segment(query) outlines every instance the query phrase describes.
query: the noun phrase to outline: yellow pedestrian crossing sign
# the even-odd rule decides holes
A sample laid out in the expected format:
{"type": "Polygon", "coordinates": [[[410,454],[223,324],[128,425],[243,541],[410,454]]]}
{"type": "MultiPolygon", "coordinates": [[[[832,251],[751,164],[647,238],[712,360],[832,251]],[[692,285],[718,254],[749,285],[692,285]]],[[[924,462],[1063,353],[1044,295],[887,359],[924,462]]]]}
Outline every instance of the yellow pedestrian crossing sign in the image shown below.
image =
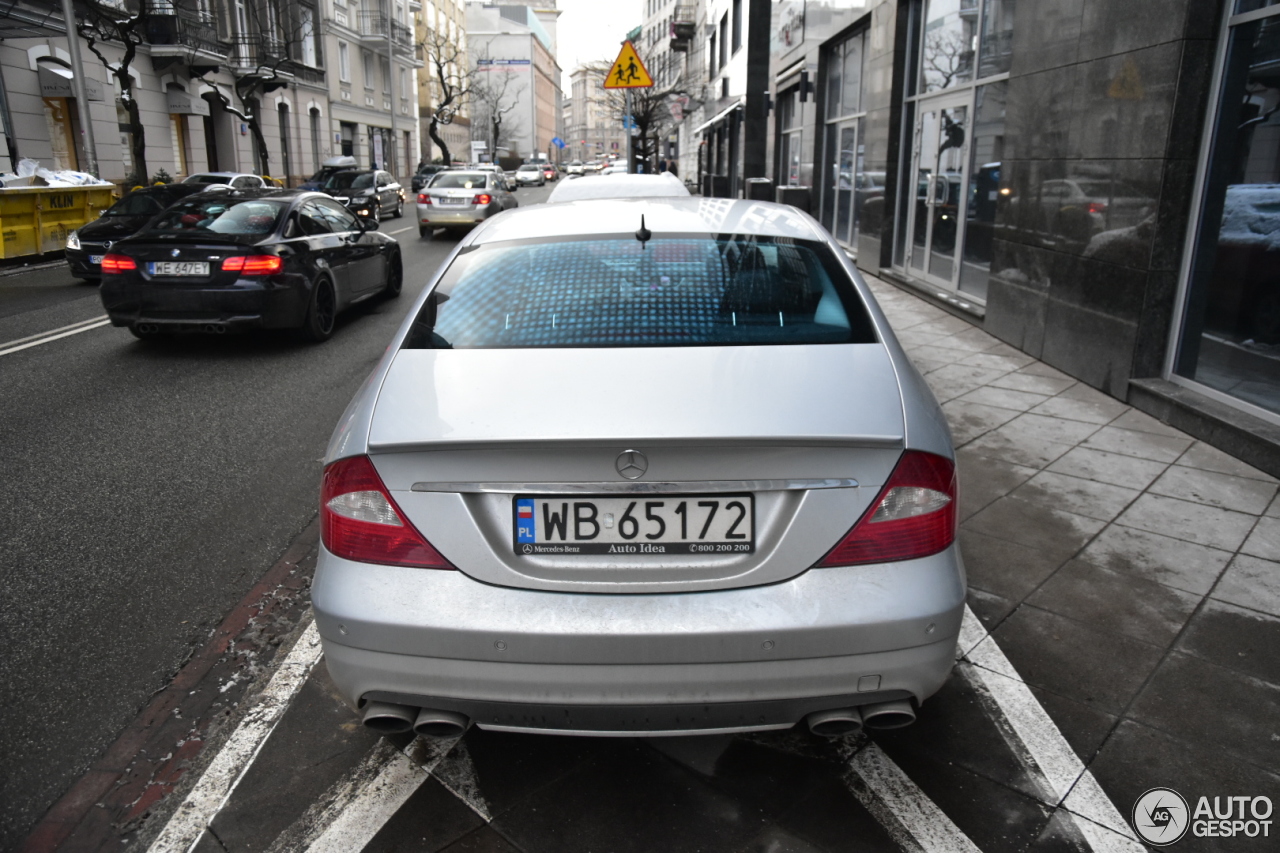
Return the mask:
{"type": "Polygon", "coordinates": [[[630,40],[624,42],[619,54],[611,68],[604,84],[604,88],[611,89],[646,88],[654,86],[654,82],[637,53],[630,40]]]}

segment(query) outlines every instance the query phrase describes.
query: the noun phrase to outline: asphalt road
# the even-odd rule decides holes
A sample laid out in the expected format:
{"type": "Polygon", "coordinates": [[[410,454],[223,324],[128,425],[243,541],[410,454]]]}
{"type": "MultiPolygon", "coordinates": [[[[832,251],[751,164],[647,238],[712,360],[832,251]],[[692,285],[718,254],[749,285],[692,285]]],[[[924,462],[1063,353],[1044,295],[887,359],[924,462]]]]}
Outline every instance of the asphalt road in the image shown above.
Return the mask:
{"type": "MultiPolygon", "coordinates": [[[[341,317],[335,337],[323,345],[300,344],[287,335],[192,337],[158,344],[138,342],[126,330],[103,326],[0,356],[0,464],[4,487],[0,512],[0,748],[0,849],[12,846],[173,673],[315,515],[321,456],[337,418],[379,357],[415,297],[454,245],[452,238],[420,239],[411,216],[382,223],[403,245],[406,278],[402,297],[361,306],[341,317]]],[[[0,271],[0,345],[103,315],[94,287],[79,283],[60,266],[0,271]]],[[[520,191],[522,206],[545,200],[552,185],[520,191]]]]}

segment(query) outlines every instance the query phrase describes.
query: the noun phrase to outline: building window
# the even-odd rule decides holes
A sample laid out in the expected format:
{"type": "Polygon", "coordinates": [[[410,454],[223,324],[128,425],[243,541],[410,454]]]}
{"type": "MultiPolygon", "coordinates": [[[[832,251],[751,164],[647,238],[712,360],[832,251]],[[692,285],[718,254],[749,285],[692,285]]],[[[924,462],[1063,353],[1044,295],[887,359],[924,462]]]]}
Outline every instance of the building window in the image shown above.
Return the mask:
{"type": "Polygon", "coordinates": [[[732,11],[732,51],[735,55],[742,47],[743,15],[743,4],[742,0],[733,0],[732,11]]]}
{"type": "MultiPolygon", "coordinates": [[[[1172,363],[1171,379],[1186,381],[1221,398],[1246,404],[1257,416],[1280,424],[1280,243],[1274,239],[1280,229],[1280,115],[1274,107],[1280,100],[1280,83],[1272,70],[1280,50],[1280,7],[1270,17],[1231,23],[1227,34],[1212,139],[1200,178],[1202,186],[1196,238],[1192,245],[1193,256],[1183,296],[1181,327],[1172,363]]],[[[1241,1],[1237,11],[1266,8],[1262,3],[1241,1]]]]}
{"type": "Polygon", "coordinates": [[[314,108],[309,110],[310,145],[312,156],[312,169],[319,169],[321,158],[320,154],[321,146],[321,117],[318,109],[314,108]]]}
{"type": "Polygon", "coordinates": [[[726,15],[721,17],[719,25],[719,52],[718,63],[722,69],[727,62],[728,56],[728,16],[726,15]]]}
{"type": "Polygon", "coordinates": [[[857,249],[863,224],[869,219],[877,229],[879,213],[883,206],[884,167],[881,163],[870,167],[866,159],[865,124],[863,105],[863,62],[866,34],[865,30],[828,48],[822,64],[825,75],[823,83],[825,125],[820,218],[824,225],[843,244],[857,249]]]}
{"type": "Polygon", "coordinates": [[[290,116],[289,106],[282,102],[277,106],[281,149],[282,153],[281,176],[288,186],[292,172],[292,160],[291,143],[289,130],[290,116]]]}
{"type": "Polygon", "coordinates": [[[373,54],[367,51],[362,51],[362,61],[363,83],[365,89],[370,90],[375,89],[375,84],[374,59],[373,54]]]}
{"type": "Polygon", "coordinates": [[[301,61],[306,65],[312,67],[318,67],[314,24],[315,14],[313,9],[303,5],[300,9],[300,20],[299,35],[301,43],[301,61]]]}
{"type": "Polygon", "coordinates": [[[339,72],[339,78],[341,82],[351,83],[349,56],[349,47],[347,43],[339,41],[338,46],[339,72]]]}
{"type": "Polygon", "coordinates": [[[710,37],[709,44],[709,79],[713,79],[717,72],[717,59],[718,55],[717,46],[717,34],[713,31],[710,37]]]}

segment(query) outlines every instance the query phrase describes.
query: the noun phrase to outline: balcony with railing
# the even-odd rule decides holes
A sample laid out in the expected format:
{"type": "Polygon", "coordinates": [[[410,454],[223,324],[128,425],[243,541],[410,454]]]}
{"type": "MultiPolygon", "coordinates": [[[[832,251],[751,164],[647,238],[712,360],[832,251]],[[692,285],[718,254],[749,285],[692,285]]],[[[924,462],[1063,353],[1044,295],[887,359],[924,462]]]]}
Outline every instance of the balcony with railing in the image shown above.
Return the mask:
{"type": "Polygon", "coordinates": [[[413,31],[404,24],[379,11],[361,11],[357,21],[357,28],[362,40],[370,46],[381,46],[386,43],[396,57],[409,61],[419,67],[421,62],[416,46],[413,31]]]}
{"type": "Polygon", "coordinates": [[[147,20],[147,35],[153,57],[180,57],[191,63],[219,63],[225,61],[230,51],[228,44],[220,37],[217,25],[213,18],[200,13],[172,10],[174,14],[151,14],[147,20]]]}
{"type": "Polygon", "coordinates": [[[266,33],[238,34],[232,37],[232,47],[230,57],[230,65],[243,74],[256,74],[266,79],[298,80],[308,82],[319,83],[324,81],[324,70],[307,65],[303,60],[303,46],[299,41],[290,42],[277,35],[266,33]]]}

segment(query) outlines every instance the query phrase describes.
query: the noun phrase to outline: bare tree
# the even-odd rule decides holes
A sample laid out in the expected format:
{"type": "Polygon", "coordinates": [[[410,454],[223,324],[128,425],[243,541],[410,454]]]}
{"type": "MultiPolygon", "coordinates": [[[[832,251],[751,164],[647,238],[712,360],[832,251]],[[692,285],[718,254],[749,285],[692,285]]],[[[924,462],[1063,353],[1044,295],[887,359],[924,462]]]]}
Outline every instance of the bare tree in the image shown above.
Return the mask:
{"type": "MultiPolygon", "coordinates": [[[[670,105],[675,97],[688,94],[690,87],[682,74],[676,76],[672,83],[665,86],[631,89],[631,115],[636,131],[633,137],[632,152],[635,161],[646,163],[646,171],[656,171],[658,156],[661,152],[661,141],[675,124],[670,105]]],[[[606,114],[615,118],[621,123],[627,114],[625,89],[600,89],[597,97],[606,114]]],[[[612,66],[612,62],[605,60],[586,64],[594,77],[604,81],[612,66]]]]}
{"type": "Polygon", "coordinates": [[[427,55],[427,63],[429,67],[434,101],[428,135],[441,150],[444,164],[451,162],[452,154],[449,147],[439,133],[439,126],[451,124],[474,87],[475,72],[470,69],[466,52],[439,30],[430,30],[426,38],[421,44],[427,55]]]}
{"type": "Polygon", "coordinates": [[[294,72],[305,41],[316,38],[314,8],[310,19],[304,18],[297,3],[288,3],[283,0],[246,0],[249,32],[238,32],[233,35],[234,51],[229,67],[234,77],[232,88],[241,105],[238,109],[214,81],[205,80],[214,90],[223,108],[245,122],[253,139],[258,169],[263,174],[270,174],[270,156],[261,124],[263,97],[273,91],[286,87],[294,72]]]}
{"type": "Polygon", "coordinates": [[[945,89],[959,80],[968,79],[971,72],[974,54],[968,41],[963,34],[953,29],[933,31],[926,35],[924,43],[923,70],[926,86],[928,91],[945,89]]]}
{"type": "Polygon", "coordinates": [[[526,87],[515,75],[504,67],[490,65],[488,71],[477,72],[474,77],[471,92],[475,122],[483,124],[486,131],[486,140],[496,161],[498,147],[520,131],[521,126],[518,116],[508,116],[518,105],[519,99],[526,87]]]}
{"type": "MultiPolygon", "coordinates": [[[[149,183],[146,156],[145,127],[142,121],[139,106],[134,96],[134,81],[130,72],[138,52],[138,46],[146,42],[152,3],[148,0],[142,0],[128,8],[119,0],[79,0],[76,4],[78,34],[115,80],[120,90],[120,99],[128,118],[129,145],[134,174],[126,177],[126,183],[149,183]],[[123,51],[118,61],[111,60],[102,50],[104,44],[119,46],[123,51]]],[[[184,6],[184,0],[170,0],[170,6],[184,6]]]]}

